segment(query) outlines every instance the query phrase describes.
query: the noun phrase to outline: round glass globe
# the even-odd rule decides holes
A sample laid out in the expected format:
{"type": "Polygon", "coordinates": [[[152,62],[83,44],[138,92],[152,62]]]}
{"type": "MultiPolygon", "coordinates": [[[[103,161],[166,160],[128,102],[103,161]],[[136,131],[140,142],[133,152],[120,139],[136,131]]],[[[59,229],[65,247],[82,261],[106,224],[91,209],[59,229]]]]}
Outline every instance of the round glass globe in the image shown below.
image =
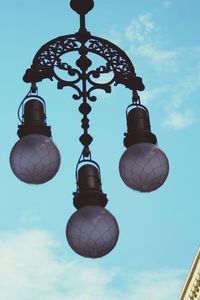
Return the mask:
{"type": "Polygon", "coordinates": [[[60,154],[58,149],[51,139],[46,136],[37,134],[30,134],[32,135],[27,135],[20,139],[14,146],[11,152],[10,157],[10,162],[11,168],[16,177],[22,181],[26,183],[33,184],[39,184],[44,183],[48,181],[54,177],[58,170],[60,165],[60,154]]]}
{"type": "Polygon", "coordinates": [[[103,256],[109,253],[115,246],[117,242],[119,235],[119,228],[116,220],[114,216],[106,209],[102,207],[98,206],[86,206],[77,210],[70,218],[67,224],[66,231],[66,236],[69,244],[74,251],[78,254],[85,257],[92,258],[98,258],[103,256]]]}
{"type": "Polygon", "coordinates": [[[120,176],[126,185],[132,189],[142,192],[150,192],[159,188],[163,184],[167,177],[169,172],[169,163],[167,158],[163,151],[153,144],[147,143],[137,143],[127,149],[123,154],[120,160],[119,167],[120,176]]]}

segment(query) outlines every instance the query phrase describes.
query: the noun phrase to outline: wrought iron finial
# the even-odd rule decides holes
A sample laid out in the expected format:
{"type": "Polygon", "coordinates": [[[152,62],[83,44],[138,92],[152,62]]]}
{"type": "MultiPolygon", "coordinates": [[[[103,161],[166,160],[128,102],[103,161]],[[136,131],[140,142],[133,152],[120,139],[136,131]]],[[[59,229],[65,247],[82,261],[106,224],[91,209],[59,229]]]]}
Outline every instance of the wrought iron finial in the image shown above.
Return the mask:
{"type": "Polygon", "coordinates": [[[85,15],[90,11],[93,9],[94,5],[94,1],[92,0],[71,0],[70,4],[71,8],[75,11],[80,15],[85,15]]]}
{"type": "Polygon", "coordinates": [[[93,9],[94,5],[94,1],[92,0],[71,0],[70,5],[73,10],[77,12],[80,16],[80,26],[79,33],[83,34],[83,33],[87,32],[86,26],[86,22],[85,17],[87,13],[93,9]]]}

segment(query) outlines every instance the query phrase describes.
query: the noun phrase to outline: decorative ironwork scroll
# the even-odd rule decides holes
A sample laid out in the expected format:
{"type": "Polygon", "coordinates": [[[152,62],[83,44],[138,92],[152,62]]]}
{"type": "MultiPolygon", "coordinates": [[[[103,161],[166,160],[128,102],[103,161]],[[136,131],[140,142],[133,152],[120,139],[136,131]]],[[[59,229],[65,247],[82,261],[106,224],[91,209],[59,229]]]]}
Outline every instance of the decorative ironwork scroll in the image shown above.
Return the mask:
{"type": "Polygon", "coordinates": [[[66,62],[62,62],[62,56],[68,53],[75,51],[79,52],[83,56],[82,52],[84,51],[84,59],[87,59],[87,53],[93,53],[105,59],[105,65],[99,67],[93,70],[88,70],[86,78],[90,86],[88,92],[88,99],[95,101],[94,97],[90,96],[91,91],[98,89],[102,89],[107,93],[111,92],[111,86],[114,82],[115,85],[122,84],[126,87],[132,90],[143,90],[144,86],[141,78],[136,76],[134,67],[125,52],[115,45],[107,40],[88,34],[87,38],[83,38],[80,34],[74,34],[70,35],[62,36],[52,40],[41,47],[35,56],[31,68],[27,70],[23,78],[25,82],[35,83],[47,78],[51,80],[54,78],[58,81],[58,88],[62,88],[65,86],[71,86],[79,93],[74,99],[81,99],[81,91],[77,84],[82,80],[82,72],[81,68],[73,68],[66,62]],[[98,83],[93,80],[95,78],[99,78],[103,74],[113,72],[114,77],[105,84],[98,83]],[[65,70],[72,78],[72,80],[66,80],[62,78],[55,72],[55,69],[65,70]],[[84,44],[84,50],[83,49],[84,44]]]}
{"type": "Polygon", "coordinates": [[[73,96],[73,99],[78,100],[82,99],[82,103],[79,108],[79,110],[83,116],[82,120],[82,127],[84,131],[79,141],[84,145],[83,156],[87,158],[90,154],[89,146],[93,138],[88,134],[89,124],[88,114],[91,112],[91,107],[86,101],[96,101],[96,96],[92,94],[95,90],[102,89],[107,93],[111,92],[112,85],[122,84],[131,90],[134,96],[137,91],[145,90],[141,78],[136,76],[135,70],[133,65],[129,58],[124,51],[108,40],[91,35],[87,30],[85,25],[85,17],[88,12],[93,9],[94,4],[94,0],[70,0],[71,8],[79,14],[80,18],[80,30],[75,34],[61,36],[50,41],[41,47],[34,57],[32,65],[26,72],[23,78],[24,81],[32,84],[32,89],[35,89],[37,83],[44,79],[57,80],[57,88],[61,89],[67,86],[74,88],[76,92],[73,96]],[[67,60],[67,53],[78,52],[78,58],[75,62],[74,66],[70,65],[67,60]],[[90,58],[92,54],[96,55],[104,59],[104,63],[95,67],[90,58]],[[102,74],[111,76],[104,76],[105,82],[103,83],[99,80],[102,74]]]}

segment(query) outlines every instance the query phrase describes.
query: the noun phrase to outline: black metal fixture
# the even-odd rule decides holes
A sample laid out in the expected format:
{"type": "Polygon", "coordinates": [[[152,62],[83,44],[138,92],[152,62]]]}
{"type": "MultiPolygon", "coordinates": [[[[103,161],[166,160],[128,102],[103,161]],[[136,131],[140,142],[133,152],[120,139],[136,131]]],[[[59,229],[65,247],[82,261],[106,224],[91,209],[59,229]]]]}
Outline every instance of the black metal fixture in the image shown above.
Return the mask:
{"type": "Polygon", "coordinates": [[[58,171],[60,163],[60,154],[52,140],[50,127],[46,123],[46,108],[44,100],[38,96],[37,83],[45,79],[56,79],[58,90],[68,86],[75,89],[74,100],[83,100],[78,109],[83,116],[82,121],[83,133],[80,137],[80,141],[83,146],[83,150],[77,164],[76,173],[77,190],[74,194],[74,205],[77,210],[71,217],[67,225],[66,232],[67,240],[74,251],[83,256],[94,258],[104,256],[112,250],[117,242],[119,234],[118,224],[114,217],[105,207],[108,201],[107,195],[102,192],[100,167],[91,157],[90,145],[93,139],[89,132],[89,120],[88,116],[92,108],[89,103],[96,101],[96,96],[92,95],[94,91],[100,89],[110,94],[112,85],[122,84],[131,91],[131,103],[126,110],[127,124],[127,132],[124,139],[124,145],[127,149],[120,159],[119,169],[122,179],[127,186],[135,190],[143,192],[150,192],[160,187],[167,178],[169,167],[168,160],[164,153],[158,148],[156,136],[151,131],[149,113],[146,107],[141,104],[138,92],[144,90],[142,79],[136,75],[134,67],[126,53],[108,40],[94,36],[87,30],[85,20],[86,14],[94,8],[94,0],[70,0],[70,6],[80,17],[80,27],[77,33],[58,37],[50,41],[41,47],[34,57],[32,65],[26,72],[23,79],[26,83],[30,83],[31,87],[29,92],[22,102],[19,109],[19,118],[21,122],[18,131],[19,140],[12,149],[10,160],[12,170],[19,179],[27,183],[38,184],[46,182],[52,178],[58,171]],[[106,60],[104,64],[94,68],[90,57],[92,53],[106,60]],[[66,55],[72,52],[77,54],[76,66],[72,67],[65,59],[66,55]],[[106,83],[100,83],[97,79],[106,74],[113,74],[106,83]],[[59,72],[65,72],[69,77],[62,78],[59,72]]]}

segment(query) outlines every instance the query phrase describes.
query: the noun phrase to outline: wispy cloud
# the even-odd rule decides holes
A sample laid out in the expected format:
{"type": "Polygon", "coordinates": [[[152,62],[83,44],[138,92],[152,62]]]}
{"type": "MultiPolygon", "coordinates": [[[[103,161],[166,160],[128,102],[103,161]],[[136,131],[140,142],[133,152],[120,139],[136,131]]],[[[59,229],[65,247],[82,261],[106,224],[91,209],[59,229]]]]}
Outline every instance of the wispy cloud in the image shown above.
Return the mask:
{"type": "Polygon", "coordinates": [[[172,1],[168,0],[167,0],[163,2],[163,6],[166,8],[168,8],[172,5],[172,1]]]}
{"type": "Polygon", "coordinates": [[[163,71],[163,68],[168,70],[175,71],[177,67],[177,58],[178,56],[177,51],[173,50],[165,50],[160,48],[155,44],[150,42],[145,44],[136,46],[131,46],[130,51],[132,54],[136,54],[144,58],[145,58],[158,69],[163,71]]]}
{"type": "Polygon", "coordinates": [[[29,230],[25,231],[18,231],[10,233],[1,234],[0,239],[0,263],[1,267],[0,278],[0,295],[3,300],[14,300],[18,299],[23,300],[72,300],[103,300],[119,300],[123,299],[132,300],[147,300],[151,299],[156,300],[167,300],[176,299],[180,291],[183,280],[184,272],[175,270],[165,270],[157,272],[148,272],[136,274],[123,275],[123,270],[119,270],[99,267],[91,261],[71,261],[67,258],[61,259],[58,255],[59,246],[55,239],[47,231],[39,230],[29,230]],[[123,283],[121,289],[118,284],[119,278],[123,283]]]}
{"type": "Polygon", "coordinates": [[[171,106],[177,108],[178,108],[182,105],[184,101],[188,101],[193,93],[200,89],[200,64],[197,63],[195,66],[194,65],[191,71],[190,69],[190,74],[182,75],[179,80],[177,80],[176,86],[172,88],[172,97],[171,106]]]}
{"type": "Polygon", "coordinates": [[[31,210],[22,210],[20,213],[19,218],[19,222],[23,224],[35,224],[39,222],[40,221],[40,217],[37,211],[33,210],[29,211],[31,210]]]}
{"type": "Polygon", "coordinates": [[[128,25],[125,30],[125,36],[130,43],[130,40],[133,44],[130,46],[129,53],[140,56],[144,58],[150,62],[154,67],[163,71],[163,67],[171,71],[177,70],[176,69],[178,55],[178,51],[174,49],[167,49],[163,48],[163,42],[160,38],[159,32],[159,28],[154,22],[152,14],[147,13],[139,16],[128,25]]]}
{"type": "Polygon", "coordinates": [[[167,88],[168,87],[163,86],[161,87],[154,88],[150,90],[145,90],[142,92],[141,97],[142,104],[147,105],[151,102],[156,101],[157,101],[158,97],[159,99],[163,93],[166,92],[167,88]]]}
{"type": "Polygon", "coordinates": [[[175,111],[171,111],[167,116],[162,123],[162,127],[166,127],[178,130],[187,128],[188,127],[194,124],[196,120],[194,114],[192,110],[187,110],[183,112],[175,111]]]}
{"type": "MultiPolygon", "coordinates": [[[[118,39],[125,44],[129,44],[127,53],[135,58],[140,58],[151,67],[151,74],[155,73],[155,77],[161,73],[167,76],[163,86],[146,91],[141,94],[142,103],[146,104],[154,98],[158,96],[165,108],[166,115],[163,119],[161,126],[173,129],[184,129],[194,124],[197,120],[195,115],[195,111],[190,103],[186,108],[185,105],[200,88],[200,65],[194,63],[194,59],[199,60],[200,54],[200,48],[198,45],[190,51],[188,49],[180,48],[179,49],[171,48],[168,45],[163,35],[162,39],[162,28],[159,27],[155,21],[152,14],[148,12],[135,18],[125,29],[120,32],[117,32],[118,39]]],[[[172,5],[172,1],[167,0],[162,2],[164,7],[168,7],[172,5]]]]}
{"type": "Polygon", "coordinates": [[[106,39],[117,45],[120,45],[123,39],[123,37],[121,33],[120,32],[113,29],[112,29],[108,31],[104,37],[106,39]]]}
{"type": "Polygon", "coordinates": [[[125,30],[125,34],[126,38],[130,41],[139,42],[144,42],[145,40],[149,35],[150,34],[156,30],[156,28],[151,14],[149,13],[145,13],[147,14],[141,15],[139,16],[128,25],[125,30]]]}
{"type": "Polygon", "coordinates": [[[151,299],[156,300],[166,300],[177,299],[181,289],[181,279],[185,274],[185,272],[178,270],[172,270],[168,269],[168,270],[153,272],[145,272],[137,274],[133,279],[132,284],[131,296],[127,299],[134,300],[147,300],[151,299]]]}
{"type": "Polygon", "coordinates": [[[195,111],[192,107],[193,105],[193,101],[195,100],[195,96],[200,89],[200,64],[193,66],[192,72],[190,69],[190,74],[183,75],[176,79],[176,83],[170,88],[169,86],[168,90],[170,91],[169,95],[170,95],[169,101],[166,106],[167,115],[162,123],[162,127],[166,127],[177,130],[188,128],[194,124],[199,120],[196,116],[195,111]],[[186,102],[187,104],[187,108],[184,108],[186,102]]]}

